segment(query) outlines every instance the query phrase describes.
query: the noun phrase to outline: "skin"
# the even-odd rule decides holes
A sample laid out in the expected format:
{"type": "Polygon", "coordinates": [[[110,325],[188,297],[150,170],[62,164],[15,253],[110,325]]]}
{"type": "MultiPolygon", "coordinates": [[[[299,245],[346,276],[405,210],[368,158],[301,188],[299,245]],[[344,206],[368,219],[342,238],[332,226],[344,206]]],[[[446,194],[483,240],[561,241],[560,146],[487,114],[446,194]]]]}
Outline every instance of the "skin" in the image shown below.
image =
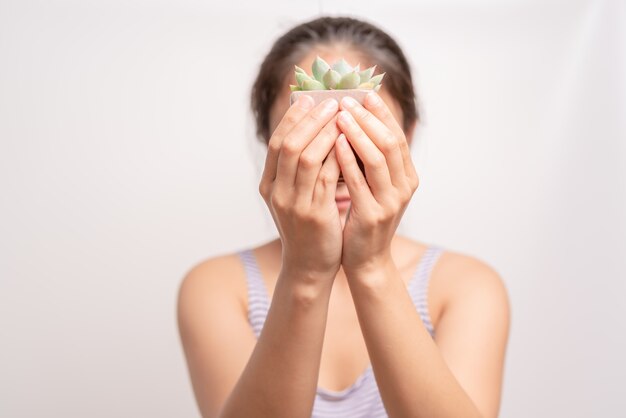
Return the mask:
{"type": "MultiPolygon", "coordinates": [[[[443,253],[433,268],[428,291],[428,308],[436,333],[434,339],[428,334],[405,288],[427,246],[395,233],[405,208],[420,183],[408,151],[414,128],[404,134],[401,129],[402,111],[382,86],[377,106],[369,101],[349,108],[343,100],[323,116],[320,106],[311,109],[298,102],[290,109],[288,84],[294,84],[293,74],[270,111],[272,136],[260,189],[282,237],[253,249],[272,302],[263,330],[257,341],[247,320],[247,294],[244,269],[234,253],[205,260],[191,269],[182,282],[178,297],[178,324],[196,399],[203,416],[310,417],[316,386],[336,391],[349,387],[371,363],[387,413],[392,417],[496,417],[499,410],[505,353],[510,324],[509,298],[500,275],[485,263],[473,257],[449,251],[443,253]],[[366,183],[349,148],[341,148],[347,139],[366,164],[366,183]],[[351,196],[351,208],[338,210],[333,196],[351,196]],[[340,113],[349,113],[351,123],[340,122],[340,113]],[[335,184],[341,170],[346,182],[335,184]],[[318,134],[304,135],[305,125],[318,134]],[[300,121],[287,127],[286,118],[300,121]],[[335,179],[324,185],[315,179],[335,179]],[[304,199],[306,189],[313,198],[304,199]]],[[[365,62],[341,45],[314,50],[297,65],[307,69],[317,54],[330,63],[344,56],[349,63],[365,62]]]]}

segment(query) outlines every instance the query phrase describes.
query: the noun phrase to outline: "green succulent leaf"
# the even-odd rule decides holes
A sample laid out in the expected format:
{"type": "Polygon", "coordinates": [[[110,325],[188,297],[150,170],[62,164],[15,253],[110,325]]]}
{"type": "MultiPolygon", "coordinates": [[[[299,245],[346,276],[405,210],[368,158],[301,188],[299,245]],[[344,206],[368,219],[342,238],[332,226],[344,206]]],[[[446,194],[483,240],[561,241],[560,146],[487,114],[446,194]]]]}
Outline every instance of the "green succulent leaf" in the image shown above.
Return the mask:
{"type": "Polygon", "coordinates": [[[377,66],[375,65],[362,71],[360,69],[360,62],[353,69],[343,57],[331,66],[318,55],[312,65],[312,76],[307,74],[305,70],[294,64],[296,85],[289,85],[291,91],[323,90],[336,89],[372,89],[377,92],[380,89],[382,80],[386,73],[373,76],[375,70],[377,66]]]}
{"type": "Polygon", "coordinates": [[[382,79],[386,73],[382,73],[371,78],[369,81],[371,83],[375,86],[379,85],[382,80],[382,79]]]}
{"type": "Polygon", "coordinates": [[[371,78],[375,70],[376,66],[375,64],[374,66],[362,71],[359,73],[360,77],[360,81],[361,83],[368,82],[371,78]]]}
{"type": "Polygon", "coordinates": [[[325,86],[320,82],[314,79],[306,79],[308,80],[304,80],[302,86],[302,90],[307,90],[305,91],[314,90],[326,90],[325,86]]]}
{"type": "Polygon", "coordinates": [[[296,72],[295,75],[296,80],[299,87],[302,87],[305,80],[313,80],[310,76],[305,73],[296,72]]]}
{"type": "Polygon", "coordinates": [[[329,68],[327,72],[324,75],[322,80],[324,84],[327,89],[335,89],[339,83],[342,77],[341,76],[338,72],[329,68]]]}
{"type": "Polygon", "coordinates": [[[342,57],[341,59],[333,64],[332,69],[338,72],[342,77],[352,71],[353,69],[342,57]]]}
{"type": "Polygon", "coordinates": [[[356,89],[359,84],[360,80],[359,75],[357,72],[353,71],[342,76],[337,88],[340,89],[356,89]]]}
{"type": "Polygon", "coordinates": [[[312,66],[312,70],[314,78],[318,81],[322,82],[323,78],[326,73],[330,68],[329,64],[321,58],[322,57],[317,56],[312,66]]]}

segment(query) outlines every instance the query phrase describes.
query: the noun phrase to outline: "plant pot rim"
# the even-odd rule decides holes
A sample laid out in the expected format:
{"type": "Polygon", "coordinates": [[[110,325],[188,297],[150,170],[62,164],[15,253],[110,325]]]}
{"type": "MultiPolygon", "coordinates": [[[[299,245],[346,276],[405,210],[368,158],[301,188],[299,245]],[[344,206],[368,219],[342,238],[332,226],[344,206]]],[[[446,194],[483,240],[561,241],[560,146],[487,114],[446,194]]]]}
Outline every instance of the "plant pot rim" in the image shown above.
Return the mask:
{"type": "Polygon", "coordinates": [[[352,97],[358,102],[362,104],[368,93],[375,91],[372,89],[335,89],[331,90],[315,90],[293,91],[290,96],[290,106],[296,101],[298,97],[304,94],[310,96],[314,99],[315,105],[319,104],[322,101],[330,97],[339,100],[343,97],[348,96],[352,97]]]}

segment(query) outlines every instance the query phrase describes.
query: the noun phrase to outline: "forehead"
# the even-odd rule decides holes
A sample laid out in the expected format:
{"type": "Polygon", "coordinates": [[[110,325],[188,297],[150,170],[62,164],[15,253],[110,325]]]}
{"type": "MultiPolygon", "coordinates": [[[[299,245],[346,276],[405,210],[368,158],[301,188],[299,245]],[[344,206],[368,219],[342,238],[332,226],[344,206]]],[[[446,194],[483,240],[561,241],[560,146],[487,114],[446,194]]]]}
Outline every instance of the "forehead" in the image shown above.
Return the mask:
{"type": "MultiPolygon", "coordinates": [[[[308,74],[312,74],[311,67],[313,62],[318,55],[331,65],[339,59],[343,58],[353,67],[359,64],[361,71],[376,64],[369,62],[368,58],[357,52],[352,48],[340,44],[331,46],[319,46],[313,49],[299,62],[294,63],[305,70],[308,74]]],[[[291,93],[289,86],[291,84],[297,84],[292,66],[283,83],[270,112],[270,134],[272,133],[290,106],[289,101],[291,93]]],[[[397,121],[402,127],[402,111],[396,100],[391,96],[385,88],[385,79],[383,79],[380,89],[378,93],[387,105],[397,121]]],[[[377,67],[376,73],[380,72],[377,67]]]]}

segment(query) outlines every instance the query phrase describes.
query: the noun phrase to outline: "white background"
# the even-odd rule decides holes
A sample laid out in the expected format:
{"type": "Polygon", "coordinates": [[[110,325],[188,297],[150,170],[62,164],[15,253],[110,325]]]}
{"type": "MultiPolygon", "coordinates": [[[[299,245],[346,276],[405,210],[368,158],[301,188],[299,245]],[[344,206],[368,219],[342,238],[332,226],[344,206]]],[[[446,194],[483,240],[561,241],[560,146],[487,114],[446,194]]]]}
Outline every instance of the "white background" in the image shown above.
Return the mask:
{"type": "Polygon", "coordinates": [[[429,1],[335,2],[331,5],[280,0],[223,4],[188,0],[0,1],[0,417],[198,417],[176,328],[175,304],[178,285],[188,269],[205,258],[259,244],[276,237],[276,231],[257,189],[265,151],[255,140],[249,104],[250,87],[264,55],[282,32],[323,12],[365,18],[387,30],[405,50],[412,67],[424,118],[411,149],[421,182],[398,232],[477,257],[492,265],[504,278],[512,301],[512,327],[506,361],[501,417],[622,417],[626,406],[626,334],[626,1],[429,1]]]}

